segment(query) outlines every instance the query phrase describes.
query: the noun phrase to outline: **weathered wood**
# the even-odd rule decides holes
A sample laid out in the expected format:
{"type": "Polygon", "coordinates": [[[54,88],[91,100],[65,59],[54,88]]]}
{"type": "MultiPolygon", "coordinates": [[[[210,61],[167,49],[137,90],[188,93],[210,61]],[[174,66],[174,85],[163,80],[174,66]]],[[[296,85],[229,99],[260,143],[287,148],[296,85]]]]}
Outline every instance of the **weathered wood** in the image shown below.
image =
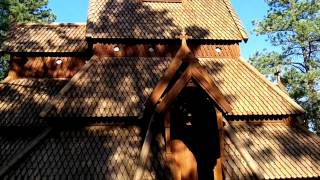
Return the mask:
{"type": "Polygon", "coordinates": [[[176,82],[170,90],[165,96],[161,102],[160,102],[156,108],[156,110],[158,113],[162,113],[165,112],[174,100],[181,91],[188,83],[188,82],[191,78],[191,68],[190,65],[176,82]]]}
{"type": "Polygon", "coordinates": [[[2,179],[5,174],[16,164],[27,154],[36,146],[45,138],[47,137],[52,130],[51,128],[48,128],[45,130],[39,135],[30,142],[22,151],[18,152],[13,159],[0,169],[0,179],[2,179]]]}
{"type": "Polygon", "coordinates": [[[150,151],[150,148],[153,135],[153,125],[155,122],[155,115],[154,113],[151,117],[148,127],[147,131],[143,144],[142,148],[140,152],[140,156],[138,165],[137,170],[135,173],[133,180],[141,180],[143,176],[145,164],[146,164],[148,155],[150,151]]]}
{"type": "Polygon", "coordinates": [[[263,173],[262,172],[259,166],[256,162],[251,156],[244,146],[241,144],[241,140],[237,138],[234,131],[227,121],[224,121],[225,124],[224,129],[226,133],[230,139],[233,144],[237,149],[246,162],[250,169],[253,173],[258,179],[264,179],[263,173]]]}
{"type": "Polygon", "coordinates": [[[208,94],[222,109],[225,113],[231,112],[232,108],[219,89],[212,80],[209,75],[200,65],[201,64],[195,63],[197,64],[193,65],[192,72],[192,76],[199,84],[208,94]]]}

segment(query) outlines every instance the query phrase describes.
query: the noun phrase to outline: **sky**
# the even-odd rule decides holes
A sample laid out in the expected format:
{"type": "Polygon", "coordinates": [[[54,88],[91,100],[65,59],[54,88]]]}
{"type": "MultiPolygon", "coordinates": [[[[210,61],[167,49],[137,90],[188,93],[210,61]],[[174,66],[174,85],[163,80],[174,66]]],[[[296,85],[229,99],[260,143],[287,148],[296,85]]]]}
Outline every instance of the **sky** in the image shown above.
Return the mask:
{"type": "MultiPolygon", "coordinates": [[[[264,36],[258,36],[253,32],[254,28],[251,21],[262,19],[266,15],[267,11],[267,6],[263,0],[231,0],[231,1],[243,24],[249,36],[249,39],[247,43],[241,43],[241,55],[247,59],[251,56],[258,50],[260,51],[264,49],[268,49],[268,51],[274,50],[270,43],[265,40],[268,39],[264,36]]],[[[78,22],[86,22],[88,7],[88,0],[49,0],[49,4],[48,7],[53,10],[57,18],[56,22],[66,23],[71,22],[75,23],[78,22]]]]}

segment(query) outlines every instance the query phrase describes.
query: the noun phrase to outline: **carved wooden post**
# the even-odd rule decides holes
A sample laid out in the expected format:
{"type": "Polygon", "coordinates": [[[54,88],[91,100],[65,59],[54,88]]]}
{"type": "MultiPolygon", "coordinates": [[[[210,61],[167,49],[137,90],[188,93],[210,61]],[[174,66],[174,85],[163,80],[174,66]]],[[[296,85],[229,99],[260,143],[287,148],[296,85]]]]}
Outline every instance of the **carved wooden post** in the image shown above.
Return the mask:
{"type": "Polygon", "coordinates": [[[172,178],[175,180],[181,180],[181,173],[179,168],[174,164],[175,158],[173,154],[172,155],[171,146],[171,123],[170,110],[169,110],[164,113],[164,122],[165,134],[166,152],[166,160],[173,176],[172,178]]]}
{"type": "Polygon", "coordinates": [[[218,126],[219,135],[220,151],[220,156],[217,160],[216,165],[214,168],[214,179],[217,180],[222,180],[223,178],[222,168],[224,160],[224,138],[223,123],[223,119],[222,112],[218,109],[216,109],[217,122],[218,126]]]}

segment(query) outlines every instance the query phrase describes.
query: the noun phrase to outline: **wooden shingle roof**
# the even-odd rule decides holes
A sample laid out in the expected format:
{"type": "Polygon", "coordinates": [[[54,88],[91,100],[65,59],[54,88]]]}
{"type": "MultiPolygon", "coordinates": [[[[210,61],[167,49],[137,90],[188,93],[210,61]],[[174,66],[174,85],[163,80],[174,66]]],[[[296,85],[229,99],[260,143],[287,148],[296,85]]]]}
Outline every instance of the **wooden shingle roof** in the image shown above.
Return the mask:
{"type": "MultiPolygon", "coordinates": [[[[232,124],[231,126],[240,142],[258,165],[262,173],[262,177],[265,179],[283,179],[320,178],[320,138],[298,127],[288,126],[284,124],[262,124],[252,125],[244,123],[232,124]]],[[[224,171],[226,179],[253,179],[253,173],[244,159],[241,154],[227,136],[225,142],[225,162],[224,171]]]]}
{"type": "MultiPolygon", "coordinates": [[[[25,156],[24,159],[4,175],[3,179],[10,179],[14,177],[16,179],[33,179],[37,178],[62,179],[106,179],[110,180],[127,179],[132,179],[134,173],[137,167],[137,162],[142,139],[140,126],[122,126],[114,125],[112,126],[94,126],[78,129],[64,129],[56,131],[46,138],[32,151],[25,156]]],[[[144,179],[148,180],[157,179],[169,179],[169,170],[165,165],[163,153],[164,148],[164,143],[159,143],[155,140],[153,143],[153,153],[152,158],[150,155],[149,163],[145,170],[144,179]]]]}
{"type": "Polygon", "coordinates": [[[135,117],[143,115],[144,103],[152,91],[155,85],[165,70],[170,59],[168,58],[141,58],[114,58],[94,59],[85,66],[86,71],[80,71],[81,76],[75,76],[66,86],[71,87],[59,96],[53,102],[54,107],[48,115],[51,117],[135,117]]]}
{"type": "Polygon", "coordinates": [[[9,32],[2,46],[0,51],[14,53],[66,53],[85,52],[87,49],[87,42],[85,38],[86,26],[85,24],[21,24],[13,27],[9,32]]]}
{"type": "MultiPolygon", "coordinates": [[[[126,58],[110,58],[94,59],[87,66],[85,71],[81,71],[68,85],[68,90],[58,96],[53,102],[44,114],[53,117],[123,117],[142,116],[146,100],[168,66],[171,58],[165,58],[155,57],[151,58],[135,57],[128,57],[126,58]]],[[[270,83],[259,73],[252,70],[249,65],[239,59],[207,58],[199,58],[199,62],[207,71],[212,79],[228,102],[232,106],[232,111],[226,115],[281,115],[300,114],[304,112],[303,109],[275,86],[270,83]]]]}
{"type": "Polygon", "coordinates": [[[17,136],[14,132],[10,133],[4,133],[2,127],[1,131],[2,131],[0,134],[0,169],[3,167],[7,166],[10,161],[17,156],[15,155],[17,154],[27,147],[28,144],[35,138],[37,134],[36,133],[28,134],[24,134],[20,136],[17,136]]]}
{"type": "Polygon", "coordinates": [[[40,79],[19,79],[15,80],[12,80],[8,82],[0,82],[0,127],[20,127],[39,126],[43,126],[45,123],[39,118],[39,114],[46,103],[50,99],[56,95],[62,87],[66,84],[66,80],[40,79]]]}
{"type": "MultiPolygon", "coordinates": [[[[34,179],[36,177],[58,179],[74,178],[79,179],[83,178],[88,179],[132,179],[137,167],[137,163],[141,146],[141,141],[143,137],[140,127],[135,125],[124,126],[122,125],[101,125],[97,126],[88,126],[84,128],[70,128],[57,129],[38,144],[38,146],[25,155],[18,163],[7,171],[4,175],[4,179],[9,179],[13,177],[20,178],[34,179]]],[[[287,179],[320,178],[320,169],[319,165],[320,157],[319,147],[320,142],[319,138],[300,129],[282,124],[273,124],[257,125],[242,123],[244,124],[232,124],[231,126],[240,142],[256,162],[261,170],[263,179],[287,179]]],[[[252,171],[240,152],[228,136],[225,136],[225,144],[224,153],[225,159],[223,169],[225,179],[256,179],[252,171]]],[[[159,133],[152,141],[151,156],[148,157],[148,162],[144,172],[144,179],[170,179],[170,172],[164,159],[165,155],[164,139],[159,133]]],[[[0,144],[1,148],[7,144],[0,144]]]]}
{"type": "Polygon", "coordinates": [[[217,85],[231,105],[233,111],[227,115],[277,115],[300,114],[304,112],[304,110],[286,94],[279,89],[268,80],[252,66],[240,58],[232,59],[231,58],[225,59],[221,58],[217,59],[205,58],[201,58],[200,62],[206,70],[210,73],[213,80],[215,81],[217,85]]]}
{"type": "Polygon", "coordinates": [[[134,0],[116,1],[118,0],[90,0],[88,19],[88,23],[87,36],[92,38],[105,39],[178,39],[176,36],[180,34],[184,28],[186,32],[191,38],[189,39],[230,40],[241,41],[248,39],[247,35],[238,17],[232,7],[229,0],[213,0],[209,1],[201,0],[187,0],[182,3],[141,2],[134,0]]]}

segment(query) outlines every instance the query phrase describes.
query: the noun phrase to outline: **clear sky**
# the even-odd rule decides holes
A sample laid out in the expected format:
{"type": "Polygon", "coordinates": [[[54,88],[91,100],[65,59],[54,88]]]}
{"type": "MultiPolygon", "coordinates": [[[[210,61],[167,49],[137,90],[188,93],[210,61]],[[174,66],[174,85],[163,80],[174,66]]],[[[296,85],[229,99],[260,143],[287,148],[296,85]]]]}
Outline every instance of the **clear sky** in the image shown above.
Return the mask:
{"type": "MultiPolygon", "coordinates": [[[[241,43],[241,50],[242,56],[247,59],[256,51],[265,49],[272,50],[273,47],[270,46],[270,43],[266,42],[266,37],[262,36],[256,36],[253,30],[252,21],[258,19],[262,19],[267,11],[267,6],[263,0],[231,0],[232,3],[247,31],[249,35],[249,39],[247,43],[241,43]]],[[[88,4],[88,0],[49,0],[49,8],[51,8],[57,16],[57,22],[86,22],[88,4]]]]}

